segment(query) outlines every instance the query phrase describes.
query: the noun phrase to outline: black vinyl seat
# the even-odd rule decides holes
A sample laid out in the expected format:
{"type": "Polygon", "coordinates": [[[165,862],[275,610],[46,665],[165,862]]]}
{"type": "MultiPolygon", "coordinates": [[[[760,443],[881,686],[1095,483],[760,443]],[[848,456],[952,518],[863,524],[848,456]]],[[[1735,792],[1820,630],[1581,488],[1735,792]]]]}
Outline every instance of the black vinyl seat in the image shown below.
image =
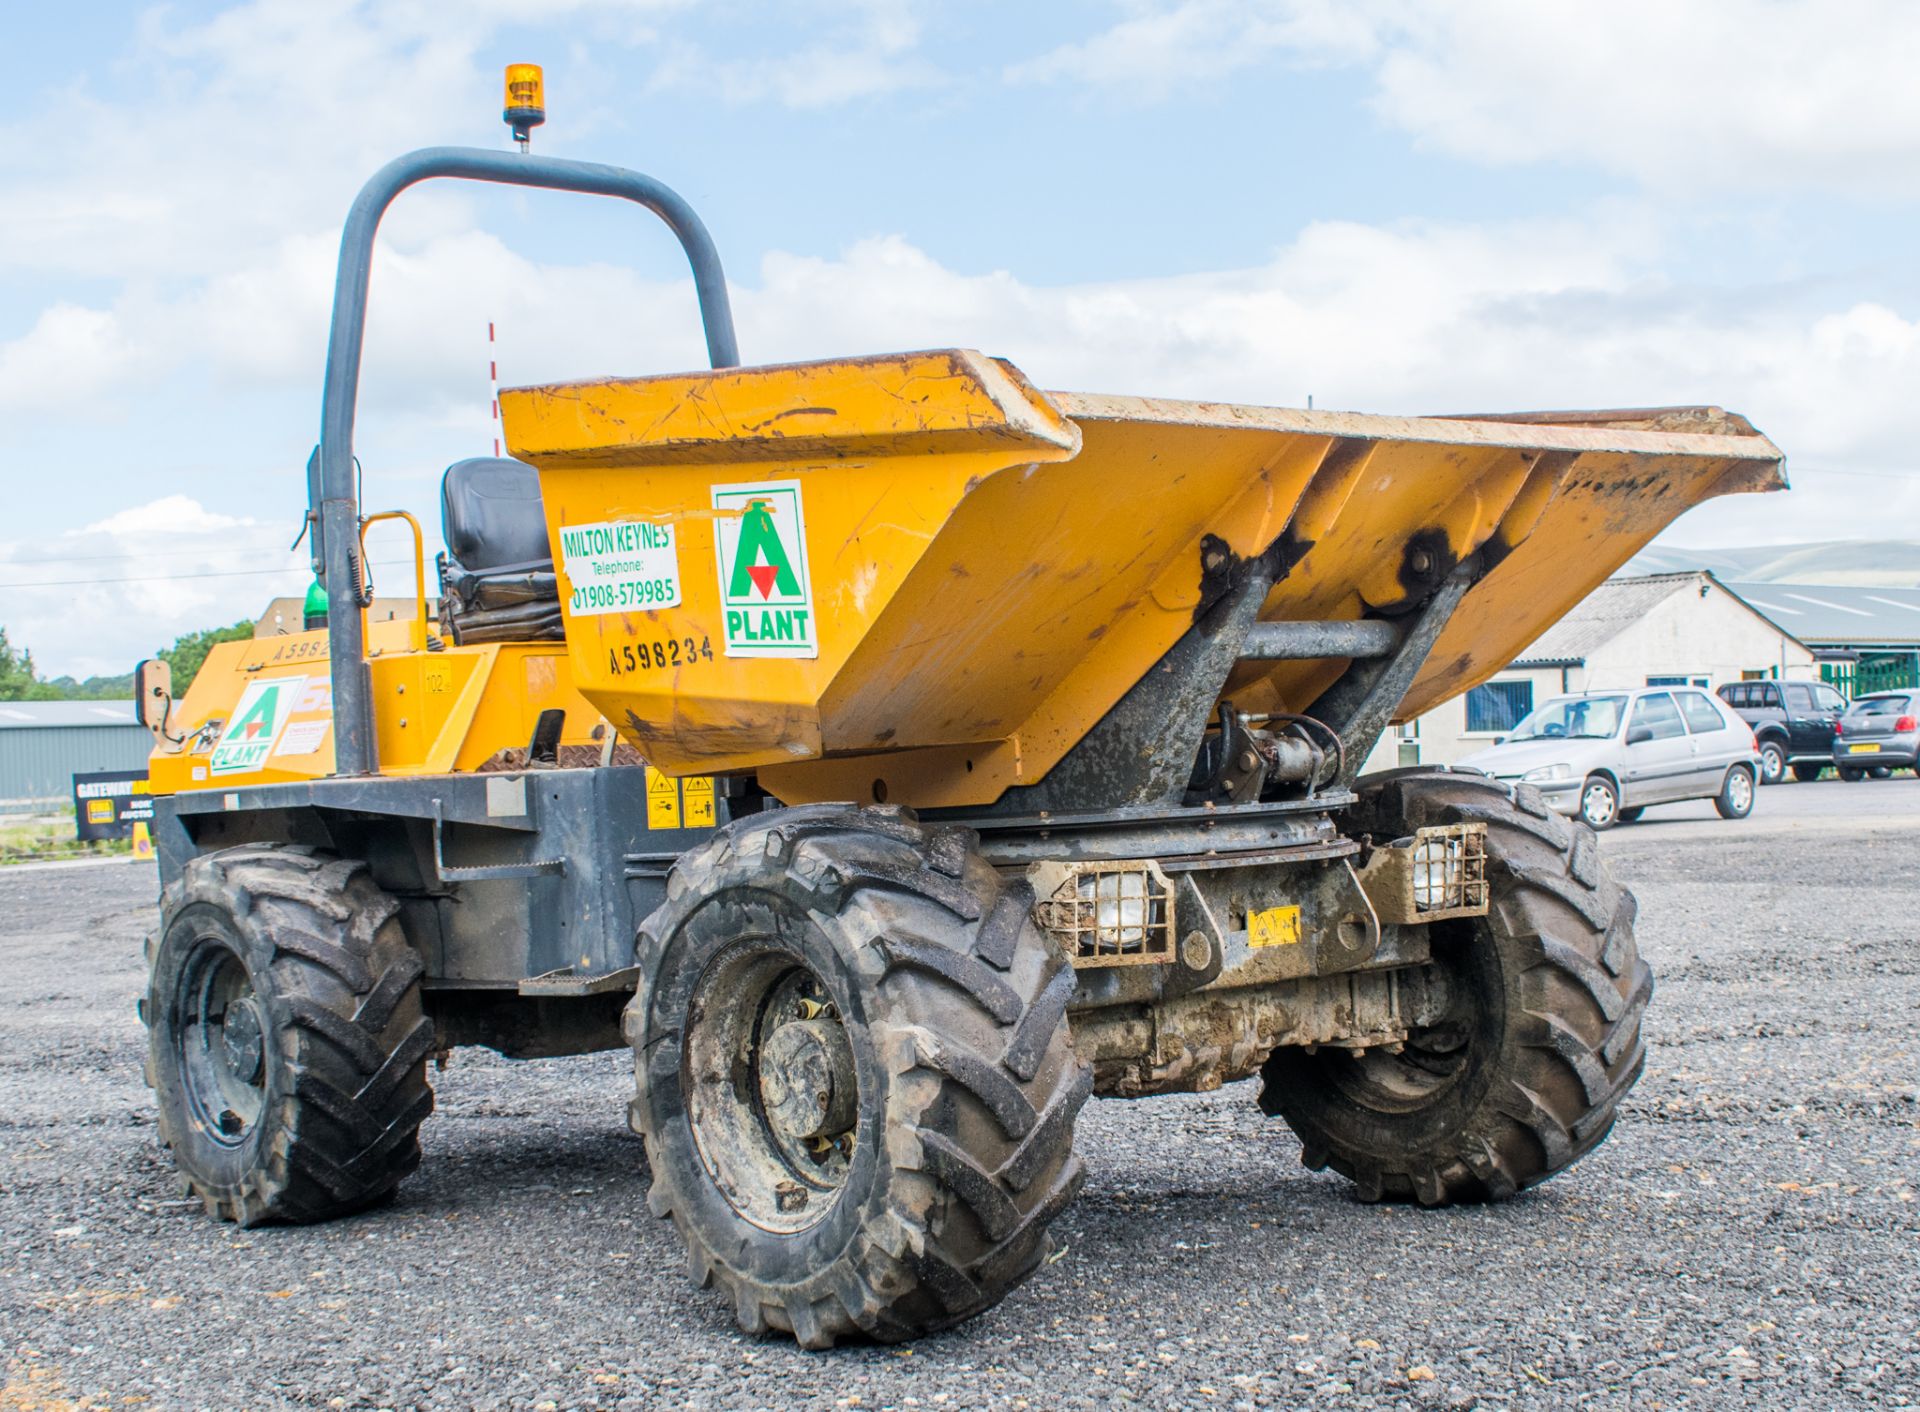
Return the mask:
{"type": "Polygon", "coordinates": [[[472,458],[454,463],[444,474],[442,488],[443,534],[448,550],[439,557],[443,624],[454,643],[563,640],[564,628],[536,470],[527,464],[507,458],[472,458]]]}

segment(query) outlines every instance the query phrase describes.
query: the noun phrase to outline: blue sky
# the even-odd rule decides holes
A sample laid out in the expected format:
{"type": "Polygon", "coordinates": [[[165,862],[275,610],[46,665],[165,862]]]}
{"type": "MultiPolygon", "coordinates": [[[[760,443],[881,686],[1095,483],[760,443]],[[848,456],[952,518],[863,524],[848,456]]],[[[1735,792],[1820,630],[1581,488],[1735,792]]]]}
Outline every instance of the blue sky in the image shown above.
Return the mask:
{"type": "MultiPolygon", "coordinates": [[[[0,359],[0,623],[51,672],[115,671],[183,630],[236,618],[305,583],[292,540],[312,441],[338,223],[359,182],[390,154],[432,142],[501,146],[499,67],[520,58],[546,65],[551,116],[538,150],[633,165],[675,185],[701,209],[727,257],[749,362],[959,343],[1013,358],[1043,385],[1392,411],[1719,402],[1747,413],[1790,452],[1796,491],[1697,510],[1669,538],[1700,545],[1911,535],[1920,487],[1910,479],[1920,361],[1920,276],[1910,252],[1920,167],[1920,7],[1884,0],[1578,4],[1525,0],[1064,0],[1046,5],[714,0],[283,0],[159,6],[94,3],[9,13],[10,131],[0,163],[0,359]]],[[[442,188],[408,195],[388,223],[376,273],[359,442],[371,506],[403,505],[434,521],[438,471],[488,447],[485,323],[498,322],[503,381],[666,370],[700,359],[690,295],[670,239],[629,209],[572,198],[442,188]]]]}

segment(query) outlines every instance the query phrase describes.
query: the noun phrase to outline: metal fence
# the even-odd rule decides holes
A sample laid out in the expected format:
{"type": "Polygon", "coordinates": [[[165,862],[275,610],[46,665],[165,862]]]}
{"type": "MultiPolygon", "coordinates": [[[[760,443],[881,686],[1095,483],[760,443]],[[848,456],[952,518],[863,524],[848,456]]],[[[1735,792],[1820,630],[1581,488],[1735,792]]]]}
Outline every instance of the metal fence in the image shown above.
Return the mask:
{"type": "Polygon", "coordinates": [[[1849,698],[1880,691],[1920,688],[1920,653],[1865,654],[1858,662],[1830,662],[1821,664],[1821,679],[1834,686],[1849,698]]]}

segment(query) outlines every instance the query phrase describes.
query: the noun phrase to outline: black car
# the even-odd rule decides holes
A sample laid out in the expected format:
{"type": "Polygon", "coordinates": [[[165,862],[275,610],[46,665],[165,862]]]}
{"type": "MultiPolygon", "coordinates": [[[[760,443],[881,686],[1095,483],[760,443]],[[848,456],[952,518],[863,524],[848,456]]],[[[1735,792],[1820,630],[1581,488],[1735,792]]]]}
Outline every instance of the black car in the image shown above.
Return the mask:
{"type": "Polygon", "coordinates": [[[1821,682],[1750,681],[1721,685],[1717,694],[1753,729],[1760,752],[1762,784],[1780,783],[1790,765],[1797,780],[1810,781],[1832,763],[1835,725],[1848,702],[1836,689],[1821,682]]]}

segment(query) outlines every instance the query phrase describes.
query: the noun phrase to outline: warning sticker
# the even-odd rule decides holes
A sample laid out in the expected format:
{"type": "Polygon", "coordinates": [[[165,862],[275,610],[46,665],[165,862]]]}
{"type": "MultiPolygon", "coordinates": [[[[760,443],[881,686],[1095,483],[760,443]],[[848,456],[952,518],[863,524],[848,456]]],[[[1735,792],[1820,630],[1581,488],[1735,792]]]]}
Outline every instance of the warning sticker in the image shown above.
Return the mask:
{"type": "Polygon", "coordinates": [[[716,551],[726,656],[817,658],[818,648],[800,484],[797,480],[715,487],[712,492],[713,508],[724,513],[715,519],[716,551]]]}
{"type": "Polygon", "coordinates": [[[1248,945],[1254,948],[1298,944],[1302,941],[1301,910],[1296,904],[1248,913],[1248,945]]]}
{"type": "Polygon", "coordinates": [[[327,720],[311,720],[292,723],[285,728],[274,754],[284,756],[304,756],[318,751],[332,723],[327,720]]]}
{"type": "Polygon", "coordinates": [[[715,784],[712,777],[691,777],[682,781],[684,800],[685,828],[712,828],[715,822],[715,784]]]}
{"type": "Polygon", "coordinates": [[[249,682],[213,751],[208,765],[214,775],[248,772],[259,769],[265,762],[307,684],[306,676],[249,682]]]}
{"type": "Polygon", "coordinates": [[[645,768],[647,795],[647,825],[649,829],[678,829],[681,825],[681,813],[679,789],[676,781],[648,764],[645,768]]]}
{"type": "Polygon", "coordinates": [[[619,613],[674,607],[682,601],[675,531],[673,525],[628,521],[562,527],[560,535],[564,573],[571,588],[568,611],[574,616],[619,613]]]}

